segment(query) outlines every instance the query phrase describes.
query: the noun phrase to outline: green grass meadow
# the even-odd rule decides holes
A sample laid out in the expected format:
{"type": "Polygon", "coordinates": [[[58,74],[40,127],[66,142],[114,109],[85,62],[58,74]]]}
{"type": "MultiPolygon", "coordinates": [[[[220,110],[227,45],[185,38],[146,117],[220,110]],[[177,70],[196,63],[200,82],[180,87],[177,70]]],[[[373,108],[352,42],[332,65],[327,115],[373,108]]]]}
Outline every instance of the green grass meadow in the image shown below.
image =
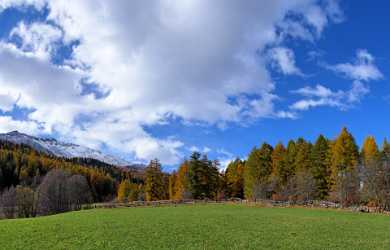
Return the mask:
{"type": "Polygon", "coordinates": [[[0,249],[156,249],[390,249],[390,217],[385,215],[364,214],[331,210],[295,208],[264,208],[239,205],[183,205],[178,207],[96,209],[88,210],[32,219],[26,219],[4,220],[0,221],[0,249]]]}

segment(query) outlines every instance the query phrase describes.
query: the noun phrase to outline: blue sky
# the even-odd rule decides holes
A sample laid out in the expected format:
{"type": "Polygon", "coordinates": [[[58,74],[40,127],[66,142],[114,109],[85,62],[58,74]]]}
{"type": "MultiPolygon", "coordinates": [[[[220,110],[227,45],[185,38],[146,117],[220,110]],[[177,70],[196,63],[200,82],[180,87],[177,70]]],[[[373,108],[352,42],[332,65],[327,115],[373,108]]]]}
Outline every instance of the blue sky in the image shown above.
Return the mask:
{"type": "Polygon", "coordinates": [[[386,24],[390,22],[387,12],[390,4],[385,1],[371,3],[367,1],[306,0],[286,1],[253,1],[234,3],[202,1],[100,1],[84,0],[75,2],[35,0],[0,0],[0,132],[19,130],[30,134],[54,137],[99,149],[132,161],[145,161],[158,156],[166,167],[174,167],[193,150],[197,149],[225,162],[237,156],[245,157],[252,148],[265,141],[272,144],[301,136],[313,141],[321,133],[333,139],[345,125],[361,144],[366,135],[375,135],[380,143],[390,133],[386,122],[390,112],[390,87],[387,82],[390,54],[388,47],[390,37],[386,31],[386,24]]]}

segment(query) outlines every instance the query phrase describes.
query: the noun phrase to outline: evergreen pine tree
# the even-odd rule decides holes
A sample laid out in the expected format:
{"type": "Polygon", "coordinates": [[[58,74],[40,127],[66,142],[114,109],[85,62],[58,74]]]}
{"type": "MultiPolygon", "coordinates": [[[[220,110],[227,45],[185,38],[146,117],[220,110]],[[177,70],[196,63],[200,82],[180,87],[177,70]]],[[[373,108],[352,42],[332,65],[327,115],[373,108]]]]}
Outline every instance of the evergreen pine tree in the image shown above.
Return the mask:
{"type": "Polygon", "coordinates": [[[297,149],[296,144],[294,140],[290,140],[288,143],[286,151],[287,155],[285,156],[287,157],[286,162],[286,174],[287,178],[285,179],[288,179],[295,175],[296,171],[295,159],[297,154],[297,149]]]}
{"type": "Polygon", "coordinates": [[[321,134],[317,139],[313,147],[312,153],[313,165],[312,171],[314,179],[316,180],[317,198],[324,199],[328,195],[329,191],[330,165],[329,158],[328,153],[329,155],[330,148],[329,141],[321,134]]]}
{"type": "Polygon", "coordinates": [[[203,199],[207,198],[212,199],[216,198],[218,192],[219,174],[217,166],[218,164],[209,161],[206,155],[202,157],[200,153],[194,152],[191,157],[189,164],[189,172],[190,188],[192,195],[193,199],[203,199]]]}

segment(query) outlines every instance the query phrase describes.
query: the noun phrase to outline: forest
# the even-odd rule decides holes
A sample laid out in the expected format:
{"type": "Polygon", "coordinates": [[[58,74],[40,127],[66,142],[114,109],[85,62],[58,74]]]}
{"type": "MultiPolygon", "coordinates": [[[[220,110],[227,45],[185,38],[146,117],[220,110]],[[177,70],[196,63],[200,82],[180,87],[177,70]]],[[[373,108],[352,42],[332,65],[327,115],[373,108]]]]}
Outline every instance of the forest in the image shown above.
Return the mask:
{"type": "Polygon", "coordinates": [[[345,127],[336,139],[331,140],[320,134],[314,144],[302,138],[291,140],[285,145],[279,143],[274,146],[264,142],[260,147],[254,147],[245,160],[238,158],[230,163],[224,171],[220,172],[218,161],[211,161],[204,155],[194,152],[189,159],[184,161],[177,170],[169,175],[162,173],[158,161],[153,161],[146,170],[144,186],[135,184],[128,180],[124,180],[119,184],[118,195],[118,201],[132,201],[141,199],[152,200],[171,199],[169,200],[201,199],[223,200],[236,198],[249,200],[268,199],[296,203],[317,200],[324,200],[338,203],[344,207],[362,205],[374,206],[382,211],[390,209],[390,145],[386,139],[380,148],[373,136],[367,136],[360,150],[353,136],[345,127]]]}
{"type": "Polygon", "coordinates": [[[390,145],[385,138],[380,148],[373,136],[367,136],[359,150],[353,135],[344,127],[336,139],[329,139],[320,134],[314,143],[301,138],[289,141],[286,145],[279,143],[273,146],[265,142],[258,147],[254,147],[245,159],[235,159],[222,172],[218,160],[211,160],[205,155],[195,152],[179,166],[177,170],[171,173],[164,173],[158,159],[153,159],[145,169],[119,168],[88,159],[65,159],[42,154],[28,147],[4,142],[0,142],[0,207],[4,217],[31,217],[81,209],[83,205],[99,202],[115,201],[120,202],[168,200],[178,201],[191,199],[208,200],[244,199],[253,201],[265,199],[296,203],[320,200],[336,202],[345,207],[361,205],[375,206],[381,211],[390,209],[390,145]]]}

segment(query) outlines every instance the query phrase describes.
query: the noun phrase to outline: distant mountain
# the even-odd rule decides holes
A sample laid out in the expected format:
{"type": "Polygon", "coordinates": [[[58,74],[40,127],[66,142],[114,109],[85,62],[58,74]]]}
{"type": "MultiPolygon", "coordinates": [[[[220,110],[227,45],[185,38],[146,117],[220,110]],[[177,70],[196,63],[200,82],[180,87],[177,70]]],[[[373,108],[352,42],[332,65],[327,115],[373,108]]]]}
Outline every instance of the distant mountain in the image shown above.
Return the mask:
{"type": "Polygon", "coordinates": [[[97,150],[75,144],[62,142],[56,140],[51,138],[40,138],[21,133],[17,131],[13,131],[5,134],[0,134],[0,141],[7,141],[16,144],[23,144],[28,146],[36,150],[47,154],[70,159],[75,158],[80,158],[93,159],[108,164],[121,167],[128,167],[134,165],[122,159],[107,155],[97,150]]]}

